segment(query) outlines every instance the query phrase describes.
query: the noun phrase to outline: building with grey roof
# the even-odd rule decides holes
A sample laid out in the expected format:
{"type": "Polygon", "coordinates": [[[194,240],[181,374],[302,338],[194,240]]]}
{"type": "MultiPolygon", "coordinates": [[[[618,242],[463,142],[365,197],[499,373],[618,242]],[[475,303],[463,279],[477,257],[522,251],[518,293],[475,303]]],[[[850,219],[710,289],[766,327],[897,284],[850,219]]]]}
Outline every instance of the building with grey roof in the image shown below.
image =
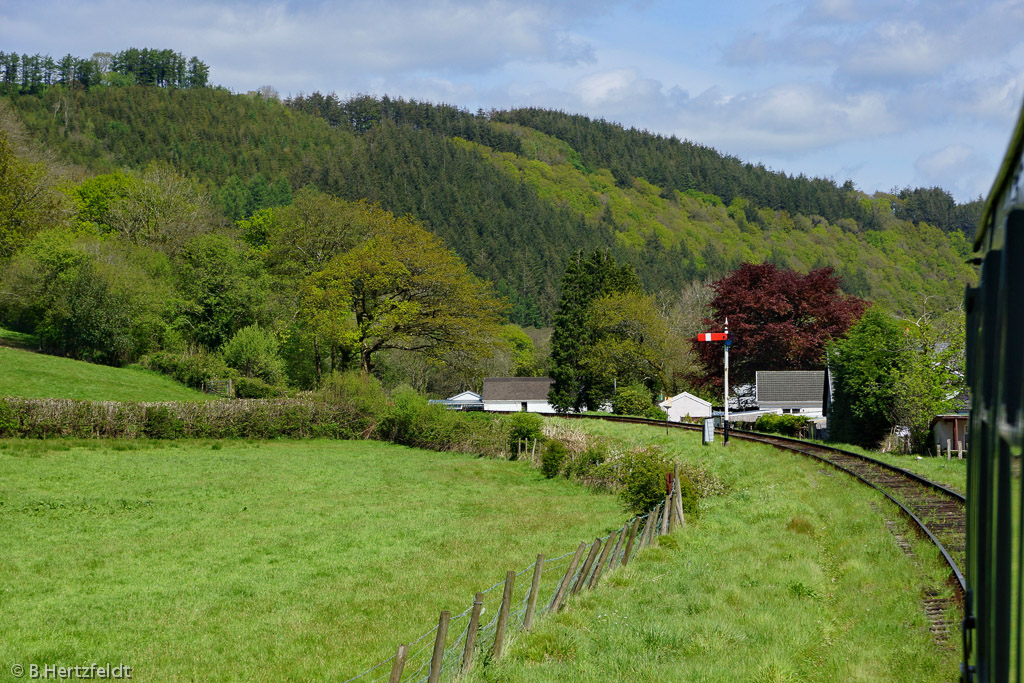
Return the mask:
{"type": "Polygon", "coordinates": [[[550,377],[503,377],[501,378],[487,378],[483,380],[482,397],[484,410],[495,412],[555,412],[547,397],[553,381],[550,377]]]}
{"type": "Polygon", "coordinates": [[[823,404],[825,381],[825,370],[815,370],[811,371],[756,371],[756,396],[759,409],[763,411],[780,411],[784,413],[795,413],[810,417],[819,417],[823,415],[823,404]]]}

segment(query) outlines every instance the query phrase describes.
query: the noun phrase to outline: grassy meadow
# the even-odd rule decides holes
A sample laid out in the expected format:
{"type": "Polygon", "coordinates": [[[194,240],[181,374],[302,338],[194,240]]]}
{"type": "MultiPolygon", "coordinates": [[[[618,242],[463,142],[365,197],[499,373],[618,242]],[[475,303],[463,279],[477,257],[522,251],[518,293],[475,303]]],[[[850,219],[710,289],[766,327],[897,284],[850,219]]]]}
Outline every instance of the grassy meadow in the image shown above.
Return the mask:
{"type": "Polygon", "coordinates": [[[34,352],[20,348],[11,348],[13,332],[3,331],[6,336],[0,339],[0,343],[7,342],[7,346],[0,345],[0,395],[27,398],[60,398],[105,401],[186,401],[207,400],[207,396],[158,373],[139,368],[117,368],[34,352]]]}
{"type": "Polygon", "coordinates": [[[929,586],[949,594],[938,552],[916,538],[884,499],[827,467],[762,446],[734,441],[727,446],[700,447],[697,434],[626,425],[572,423],[588,430],[638,442],[654,441],[684,459],[718,474],[727,488],[726,494],[704,500],[702,515],[660,548],[644,551],[635,562],[592,593],[577,597],[570,609],[541,623],[531,634],[517,638],[507,658],[482,672],[487,681],[750,681],[758,683],[876,681],[936,682],[954,680],[957,669],[956,633],[950,633],[949,648],[936,647],[921,608],[922,588],[929,586]],[[914,547],[915,557],[905,556],[885,526],[884,517],[895,520],[914,547]]]}
{"type": "Polygon", "coordinates": [[[4,664],[122,662],[133,667],[133,678],[145,681],[344,680],[394,653],[397,644],[415,639],[435,624],[441,608],[458,613],[472,602],[473,594],[503,579],[506,570],[526,568],[540,551],[552,558],[622,523],[627,518],[614,496],[595,494],[564,480],[547,480],[524,464],[423,451],[373,442],[289,441],[259,442],[229,441],[128,442],[7,440],[0,443],[0,613],[5,614],[0,659],[4,664]]]}

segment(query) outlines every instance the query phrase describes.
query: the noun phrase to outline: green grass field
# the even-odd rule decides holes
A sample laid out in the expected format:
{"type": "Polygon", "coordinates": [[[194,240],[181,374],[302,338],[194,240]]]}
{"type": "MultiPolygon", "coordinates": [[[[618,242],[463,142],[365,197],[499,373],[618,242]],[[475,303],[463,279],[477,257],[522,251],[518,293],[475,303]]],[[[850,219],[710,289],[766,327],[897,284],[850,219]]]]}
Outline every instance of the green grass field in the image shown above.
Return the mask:
{"type": "Polygon", "coordinates": [[[553,557],[620,524],[627,518],[614,496],[594,494],[564,480],[547,480],[524,464],[429,452],[373,442],[288,441],[260,442],[227,441],[131,442],[6,440],[0,448],[0,614],[4,614],[0,656],[4,676],[12,664],[123,663],[133,667],[133,679],[145,681],[344,680],[394,653],[395,647],[428,631],[443,608],[458,613],[472,602],[473,595],[530,564],[539,551],[553,557]]]}
{"type": "Polygon", "coordinates": [[[884,517],[899,521],[898,515],[881,497],[822,465],[766,447],[734,441],[728,446],[701,447],[695,434],[634,426],[587,422],[587,430],[637,442],[654,441],[679,457],[720,475],[730,492],[704,501],[702,517],[674,535],[672,546],[642,552],[637,561],[596,591],[576,600],[567,611],[542,623],[533,633],[517,639],[508,658],[483,672],[488,681],[717,681],[790,682],[903,681],[916,683],[954,680],[957,669],[956,632],[950,633],[951,648],[936,647],[921,608],[922,587],[931,586],[948,593],[938,553],[898,522],[915,549],[915,557],[904,555],[885,526],[884,517]]]}
{"type": "MultiPolygon", "coordinates": [[[[116,368],[33,352],[8,346],[0,346],[0,396],[11,396],[27,398],[64,398],[103,401],[187,401],[204,400],[208,397],[158,373],[138,368],[116,368]]],[[[16,333],[4,332],[8,336],[16,333]]]]}

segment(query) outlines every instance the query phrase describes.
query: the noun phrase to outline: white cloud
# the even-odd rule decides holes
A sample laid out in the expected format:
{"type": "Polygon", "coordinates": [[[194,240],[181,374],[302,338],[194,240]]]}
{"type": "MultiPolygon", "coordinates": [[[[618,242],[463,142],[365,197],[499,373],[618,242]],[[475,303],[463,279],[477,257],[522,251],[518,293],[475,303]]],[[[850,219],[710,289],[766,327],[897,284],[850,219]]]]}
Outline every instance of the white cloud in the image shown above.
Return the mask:
{"type": "Polygon", "coordinates": [[[985,193],[989,190],[994,177],[993,161],[985,158],[969,145],[961,143],[954,143],[920,156],[914,164],[917,174],[918,184],[922,186],[938,186],[948,190],[958,197],[976,197],[985,193]]]}

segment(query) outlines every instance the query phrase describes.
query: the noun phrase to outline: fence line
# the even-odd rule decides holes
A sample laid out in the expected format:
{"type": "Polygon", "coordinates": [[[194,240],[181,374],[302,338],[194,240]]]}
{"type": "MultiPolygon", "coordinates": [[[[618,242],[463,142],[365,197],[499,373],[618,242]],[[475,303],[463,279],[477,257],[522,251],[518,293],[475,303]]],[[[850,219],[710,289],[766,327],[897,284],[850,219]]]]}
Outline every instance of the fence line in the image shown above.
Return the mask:
{"type": "Polygon", "coordinates": [[[539,555],[536,561],[518,572],[508,571],[505,579],[476,594],[472,606],[453,618],[448,611],[442,611],[438,623],[411,643],[398,645],[396,654],[344,682],[376,683],[386,679],[391,683],[429,683],[452,680],[488,659],[499,659],[511,635],[530,629],[535,618],[563,608],[573,594],[596,587],[603,576],[628,563],[642,549],[656,543],[658,537],[685,523],[677,477],[672,478],[671,493],[647,514],[636,516],[614,531],[589,543],[584,542],[575,550],[552,559],[539,555]],[[529,572],[533,572],[533,582],[519,579],[529,572]]]}

